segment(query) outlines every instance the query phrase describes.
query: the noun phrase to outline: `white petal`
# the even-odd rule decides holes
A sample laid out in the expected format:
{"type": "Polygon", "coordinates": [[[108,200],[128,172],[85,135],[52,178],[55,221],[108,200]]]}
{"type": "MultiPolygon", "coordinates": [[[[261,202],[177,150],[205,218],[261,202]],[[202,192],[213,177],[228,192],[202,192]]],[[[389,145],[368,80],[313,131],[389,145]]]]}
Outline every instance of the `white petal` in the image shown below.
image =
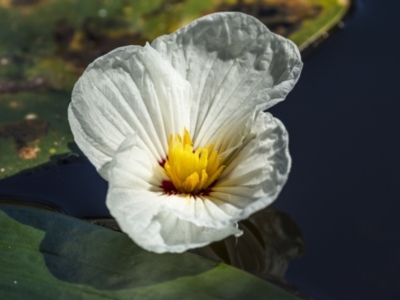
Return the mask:
{"type": "Polygon", "coordinates": [[[235,224],[237,220],[233,220],[232,216],[228,214],[206,196],[195,197],[183,195],[170,195],[163,198],[162,209],[173,214],[180,219],[184,220],[199,226],[222,228],[235,224]]]}
{"type": "Polygon", "coordinates": [[[239,13],[219,13],[206,16],[194,22],[170,35],[160,37],[153,41],[152,45],[165,59],[169,60],[178,72],[191,83],[193,90],[193,104],[191,112],[192,121],[190,130],[194,136],[195,146],[204,145],[208,143],[222,125],[229,120],[234,120],[239,116],[249,114],[255,109],[264,110],[284,99],[298,79],[302,66],[300,55],[296,46],[290,41],[272,33],[258,20],[250,16],[239,13]]]}
{"type": "Polygon", "coordinates": [[[168,138],[171,133],[181,133],[184,127],[190,127],[189,117],[192,95],[190,84],[172,68],[169,62],[165,60],[148,44],[145,48],[134,46],[119,48],[94,61],[87,69],[74,87],[71,103],[69,107],[69,118],[72,131],[78,145],[99,171],[107,179],[107,167],[115,151],[127,136],[136,132],[143,143],[142,148],[146,147],[149,152],[160,161],[165,158],[168,138]]]}
{"type": "Polygon", "coordinates": [[[110,186],[117,186],[118,188],[131,189],[139,189],[158,192],[163,192],[161,185],[161,181],[169,179],[163,171],[156,159],[152,154],[139,147],[143,144],[140,138],[136,133],[127,137],[117,150],[113,159],[110,164],[108,177],[110,186]]]}
{"type": "Polygon", "coordinates": [[[233,221],[246,218],[252,213],[265,207],[275,200],[281,190],[286,182],[291,166],[291,159],[288,150],[288,135],[286,129],[279,120],[274,118],[269,113],[257,112],[250,137],[255,133],[255,138],[249,140],[228,165],[219,178],[210,195],[210,199],[223,210],[226,214],[231,215],[233,221]]]}
{"type": "MultiPolygon", "coordinates": [[[[160,253],[165,252],[182,252],[188,249],[206,245],[214,241],[222,239],[232,234],[237,236],[242,233],[233,222],[224,227],[216,228],[204,226],[199,226],[191,222],[182,219],[170,210],[166,210],[164,204],[173,198],[165,194],[157,184],[163,181],[165,175],[153,156],[140,148],[140,138],[136,135],[131,135],[119,147],[110,165],[109,172],[109,189],[106,202],[112,216],[116,219],[122,230],[126,233],[139,245],[148,250],[160,253]]],[[[185,202],[184,196],[180,201],[185,202]]]]}
{"type": "Polygon", "coordinates": [[[222,155],[225,159],[224,163],[226,167],[208,196],[192,197],[185,197],[185,195],[171,195],[168,200],[163,202],[163,209],[174,213],[179,218],[193,223],[199,226],[207,226],[222,228],[247,217],[252,213],[265,207],[275,200],[286,181],[290,170],[291,161],[288,149],[288,136],[286,130],[280,121],[274,118],[268,113],[256,111],[251,115],[234,125],[226,135],[221,135],[219,142],[223,151],[222,155]]]}
{"type": "Polygon", "coordinates": [[[223,228],[218,228],[196,226],[196,225],[190,222],[184,221],[178,218],[173,214],[169,212],[163,211],[157,217],[154,221],[158,221],[161,225],[160,235],[164,241],[163,249],[155,252],[182,252],[192,248],[196,248],[204,246],[216,241],[221,240],[231,235],[239,236],[243,233],[238,229],[236,224],[231,224],[223,228]]]}

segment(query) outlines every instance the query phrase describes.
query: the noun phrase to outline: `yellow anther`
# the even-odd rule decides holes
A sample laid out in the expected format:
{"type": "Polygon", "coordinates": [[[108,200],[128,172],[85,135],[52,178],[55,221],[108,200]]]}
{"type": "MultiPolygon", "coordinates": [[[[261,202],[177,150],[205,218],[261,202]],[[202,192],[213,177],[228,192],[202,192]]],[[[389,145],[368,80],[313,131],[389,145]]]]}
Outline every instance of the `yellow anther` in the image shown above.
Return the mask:
{"type": "Polygon", "coordinates": [[[204,191],[216,180],[223,170],[225,166],[221,165],[222,161],[213,145],[197,148],[194,152],[193,143],[189,133],[185,128],[183,135],[183,139],[179,134],[175,136],[171,135],[169,139],[168,156],[163,167],[178,193],[194,194],[195,195],[204,191]]]}

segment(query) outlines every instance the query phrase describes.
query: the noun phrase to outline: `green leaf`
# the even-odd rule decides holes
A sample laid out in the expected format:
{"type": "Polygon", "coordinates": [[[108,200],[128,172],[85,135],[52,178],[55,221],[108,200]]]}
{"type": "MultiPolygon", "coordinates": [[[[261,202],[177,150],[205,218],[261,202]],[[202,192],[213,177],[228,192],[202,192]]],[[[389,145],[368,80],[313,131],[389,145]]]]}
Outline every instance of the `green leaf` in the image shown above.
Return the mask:
{"type": "Polygon", "coordinates": [[[191,253],[175,254],[157,254],[148,252],[135,245],[126,235],[60,214],[24,207],[0,205],[0,293],[3,299],[177,299],[262,299],[293,300],[298,299],[269,283],[240,270],[221,263],[216,263],[191,253]]]}
{"type": "Polygon", "coordinates": [[[71,150],[71,145],[74,141],[69,125],[67,117],[67,110],[70,100],[70,92],[47,92],[26,92],[15,94],[11,94],[1,95],[0,108],[0,147],[1,151],[0,160],[0,179],[14,175],[19,172],[33,168],[46,164],[53,158],[61,156],[66,156],[71,150]]]}

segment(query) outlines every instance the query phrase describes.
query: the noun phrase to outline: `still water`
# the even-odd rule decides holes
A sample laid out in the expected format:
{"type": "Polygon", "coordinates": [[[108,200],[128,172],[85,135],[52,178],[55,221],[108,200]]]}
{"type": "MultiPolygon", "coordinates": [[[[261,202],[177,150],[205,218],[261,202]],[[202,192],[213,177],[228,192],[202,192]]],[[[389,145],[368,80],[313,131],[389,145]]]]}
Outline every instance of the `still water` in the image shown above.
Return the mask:
{"type": "Polygon", "coordinates": [[[400,26],[400,2],[388,0],[366,0],[357,2],[357,8],[344,30],[334,36],[306,61],[303,73],[297,86],[285,101],[272,109],[272,113],[283,121],[290,134],[291,142],[290,147],[293,160],[292,173],[284,190],[276,203],[277,207],[291,214],[305,234],[308,246],[304,256],[292,262],[287,273],[287,278],[318,299],[400,299],[400,191],[399,187],[400,169],[400,109],[399,86],[400,50],[399,30],[400,26]]]}
{"type": "MultiPolygon", "coordinates": [[[[303,257],[291,263],[286,278],[315,299],[400,299],[400,287],[398,283],[400,276],[400,207],[398,181],[400,177],[399,158],[400,149],[398,112],[400,107],[398,92],[398,72],[400,65],[399,17],[400,2],[391,0],[358,0],[355,13],[347,23],[345,29],[336,34],[307,59],[301,79],[287,99],[270,111],[287,126],[291,139],[290,147],[293,160],[293,168],[287,184],[274,206],[290,214],[302,230],[306,238],[308,247],[303,257]]],[[[52,203],[56,202],[66,213],[79,217],[109,216],[104,203],[108,184],[100,178],[88,161],[72,160],[59,168],[50,168],[31,175],[17,176],[0,181],[1,194],[18,195],[52,203]]]]}

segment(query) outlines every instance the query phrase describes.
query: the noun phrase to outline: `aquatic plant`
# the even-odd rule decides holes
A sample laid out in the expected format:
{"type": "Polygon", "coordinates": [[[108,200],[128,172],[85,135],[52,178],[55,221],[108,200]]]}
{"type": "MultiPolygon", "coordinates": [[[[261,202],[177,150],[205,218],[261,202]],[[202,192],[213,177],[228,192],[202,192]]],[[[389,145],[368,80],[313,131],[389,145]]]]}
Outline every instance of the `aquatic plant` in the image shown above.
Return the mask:
{"type": "Polygon", "coordinates": [[[109,185],[106,204],[122,229],[140,246],[154,252],[182,252],[190,248],[200,247],[232,235],[241,235],[236,223],[268,205],[275,200],[287,179],[291,164],[288,148],[288,134],[282,123],[264,110],[283,100],[298,80],[302,66],[298,49],[292,42],[271,32],[257,19],[241,13],[216,13],[199,19],[171,34],[162,36],[145,46],[131,46],[119,48],[95,60],[87,69],[75,85],[69,110],[69,121],[76,142],[109,185]]]}

